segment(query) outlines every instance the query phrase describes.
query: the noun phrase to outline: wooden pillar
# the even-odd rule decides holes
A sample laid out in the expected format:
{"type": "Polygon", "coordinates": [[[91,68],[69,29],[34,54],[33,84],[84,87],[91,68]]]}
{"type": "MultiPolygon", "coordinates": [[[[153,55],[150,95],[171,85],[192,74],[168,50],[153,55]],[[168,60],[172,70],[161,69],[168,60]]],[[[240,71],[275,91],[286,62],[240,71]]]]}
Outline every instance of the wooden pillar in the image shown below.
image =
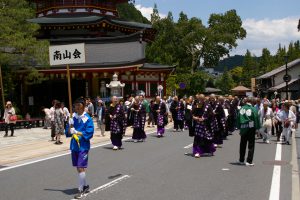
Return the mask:
{"type": "Polygon", "coordinates": [[[164,89],[163,88],[164,93],[163,93],[165,97],[166,95],[166,81],[165,77],[166,77],[164,73],[163,81],[163,85],[164,89]]]}
{"type": "Polygon", "coordinates": [[[148,82],[145,82],[145,96],[148,96],[148,82]]]}
{"type": "Polygon", "coordinates": [[[94,97],[100,95],[99,92],[100,91],[99,84],[99,79],[94,72],[91,77],[92,77],[92,96],[94,97]]]}
{"type": "Polygon", "coordinates": [[[159,73],[159,81],[158,82],[160,86],[161,83],[161,73],[159,73]]]}

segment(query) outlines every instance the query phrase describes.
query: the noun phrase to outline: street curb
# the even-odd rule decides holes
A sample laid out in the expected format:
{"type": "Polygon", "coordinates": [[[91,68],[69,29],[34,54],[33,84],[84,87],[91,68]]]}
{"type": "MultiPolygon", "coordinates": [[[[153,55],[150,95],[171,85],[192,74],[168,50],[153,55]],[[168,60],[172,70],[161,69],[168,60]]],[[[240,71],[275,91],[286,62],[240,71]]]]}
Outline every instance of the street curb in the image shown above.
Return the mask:
{"type": "MultiPolygon", "coordinates": [[[[300,175],[298,166],[297,155],[297,145],[295,137],[296,137],[296,133],[294,133],[292,139],[292,158],[291,162],[292,168],[292,200],[299,200],[300,194],[300,184],[299,175],[300,175]]],[[[298,130],[298,134],[300,134],[299,132],[298,130]]]]}

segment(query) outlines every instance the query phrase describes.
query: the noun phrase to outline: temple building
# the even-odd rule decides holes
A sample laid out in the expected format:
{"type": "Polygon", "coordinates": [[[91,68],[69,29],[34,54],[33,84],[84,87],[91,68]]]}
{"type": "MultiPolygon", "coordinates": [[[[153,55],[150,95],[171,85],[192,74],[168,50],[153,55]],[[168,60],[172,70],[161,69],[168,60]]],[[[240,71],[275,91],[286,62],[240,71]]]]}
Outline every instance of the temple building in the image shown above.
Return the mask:
{"type": "MultiPolygon", "coordinates": [[[[118,10],[116,9],[118,4],[129,3],[129,0],[30,0],[36,4],[36,18],[27,20],[30,22],[39,24],[41,28],[36,38],[49,40],[50,45],[60,45],[81,43],[85,43],[85,57],[86,62],[83,64],[70,65],[72,92],[72,97],[76,98],[80,96],[88,96],[92,97],[99,96],[108,98],[110,95],[110,89],[106,87],[112,80],[114,74],[116,74],[120,82],[125,84],[121,92],[123,97],[134,93],[139,90],[144,90],[146,97],[153,97],[157,92],[157,88],[160,84],[166,89],[166,80],[168,76],[175,68],[174,66],[168,66],[156,64],[146,63],[145,54],[145,48],[147,43],[152,42],[155,38],[156,32],[150,24],[146,24],[128,21],[119,18],[118,10]]],[[[39,73],[48,80],[41,84],[28,86],[23,89],[27,97],[32,97],[48,103],[52,99],[59,99],[67,102],[67,89],[66,66],[53,66],[49,68],[38,68],[39,73]]]]}

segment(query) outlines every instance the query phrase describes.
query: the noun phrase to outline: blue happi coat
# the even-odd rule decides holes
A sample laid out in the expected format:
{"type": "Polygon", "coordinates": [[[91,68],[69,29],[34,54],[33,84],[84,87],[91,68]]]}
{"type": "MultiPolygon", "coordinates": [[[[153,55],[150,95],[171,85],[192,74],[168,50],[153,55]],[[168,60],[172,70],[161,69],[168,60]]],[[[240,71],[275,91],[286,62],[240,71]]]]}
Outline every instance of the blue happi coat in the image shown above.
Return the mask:
{"type": "MultiPolygon", "coordinates": [[[[73,151],[79,152],[80,151],[86,151],[90,149],[90,140],[93,136],[94,132],[94,124],[92,118],[85,112],[80,116],[76,113],[73,114],[73,119],[74,123],[73,127],[79,132],[82,133],[82,136],[78,136],[80,145],[80,148],[77,142],[74,138],[71,139],[70,146],[70,150],[73,151]]],[[[69,124],[67,124],[65,132],[66,137],[72,137],[72,134],[69,134],[68,132],[69,126],[69,124]]]]}

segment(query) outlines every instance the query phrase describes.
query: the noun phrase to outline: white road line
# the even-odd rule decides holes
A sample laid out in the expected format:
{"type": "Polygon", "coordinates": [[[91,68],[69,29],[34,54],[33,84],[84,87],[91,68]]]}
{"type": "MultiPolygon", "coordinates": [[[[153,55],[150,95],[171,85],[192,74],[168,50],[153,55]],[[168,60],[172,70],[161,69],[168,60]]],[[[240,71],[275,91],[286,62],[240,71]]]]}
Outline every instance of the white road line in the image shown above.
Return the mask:
{"type": "MultiPolygon", "coordinates": [[[[279,200],[280,198],[280,182],[281,170],[281,166],[279,165],[275,165],[274,168],[273,172],[272,181],[269,198],[269,200],[279,200]]],[[[276,161],[280,161],[281,160],[282,148],[282,144],[277,143],[276,150],[275,159],[276,161]]]]}
{"type": "MultiPolygon", "coordinates": [[[[5,171],[12,169],[17,168],[28,165],[44,161],[60,157],[71,154],[70,150],[69,152],[53,156],[32,161],[31,161],[24,163],[12,166],[7,167],[0,169],[0,172],[5,171]]],[[[104,146],[111,144],[111,142],[104,142],[106,143],[102,143],[97,145],[92,145],[91,149],[93,149],[104,146]]],[[[124,139],[121,141],[126,141],[131,140],[131,137],[129,137],[124,139]]],[[[151,132],[145,134],[147,135],[152,134],[157,132],[155,131],[151,132]]]]}
{"type": "Polygon", "coordinates": [[[230,169],[228,168],[222,168],[222,171],[230,171],[230,169]]]}
{"type": "Polygon", "coordinates": [[[190,144],[186,146],[185,145],[184,149],[187,149],[192,147],[193,145],[194,144],[190,144]]]}
{"type": "MultiPolygon", "coordinates": [[[[126,179],[130,178],[130,176],[128,175],[124,175],[119,178],[114,180],[99,187],[92,190],[88,193],[83,196],[85,197],[94,193],[96,193],[100,191],[102,191],[115,185],[126,179]]],[[[76,199],[72,199],[70,200],[74,200],[76,199]]]]}

